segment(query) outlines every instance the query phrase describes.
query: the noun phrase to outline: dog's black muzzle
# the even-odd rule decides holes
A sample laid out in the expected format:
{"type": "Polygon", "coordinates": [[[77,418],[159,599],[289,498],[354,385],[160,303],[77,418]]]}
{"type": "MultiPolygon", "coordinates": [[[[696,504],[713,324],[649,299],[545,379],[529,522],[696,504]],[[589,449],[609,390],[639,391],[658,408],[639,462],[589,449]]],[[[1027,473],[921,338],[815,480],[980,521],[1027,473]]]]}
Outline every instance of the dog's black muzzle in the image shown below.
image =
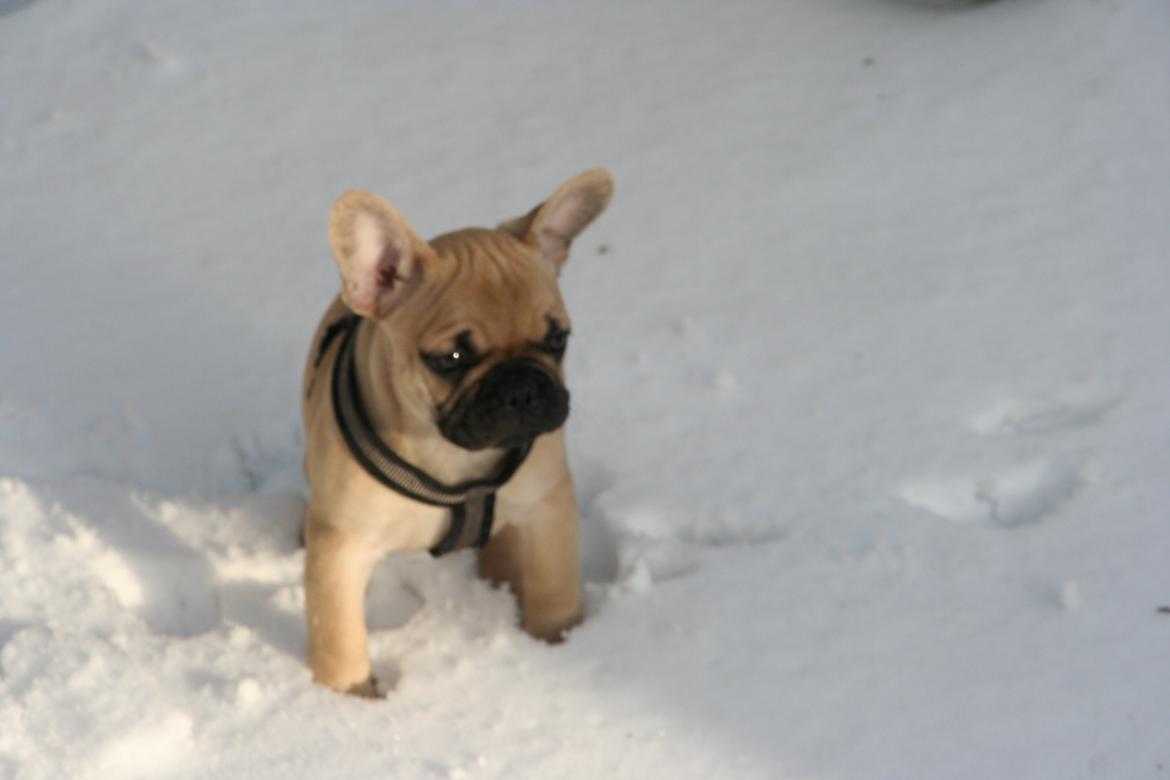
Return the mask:
{"type": "Polygon", "coordinates": [[[471,450],[516,447],[561,426],[567,418],[569,409],[569,394],[558,378],[542,364],[529,358],[515,358],[493,367],[470,392],[464,394],[438,422],[443,436],[460,447],[471,450]]]}

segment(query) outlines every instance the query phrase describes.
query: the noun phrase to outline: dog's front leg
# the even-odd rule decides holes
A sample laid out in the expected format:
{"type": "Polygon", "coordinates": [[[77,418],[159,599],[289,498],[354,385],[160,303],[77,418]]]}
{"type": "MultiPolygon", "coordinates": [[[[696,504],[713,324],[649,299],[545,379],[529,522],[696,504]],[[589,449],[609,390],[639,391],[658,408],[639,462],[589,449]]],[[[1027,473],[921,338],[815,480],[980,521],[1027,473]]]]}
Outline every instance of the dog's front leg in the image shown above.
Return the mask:
{"type": "Polygon", "coordinates": [[[378,695],[368,658],[367,633],[363,610],[365,593],[375,561],[367,546],[360,537],[338,531],[310,511],[306,518],[306,607],[309,647],[309,662],[314,681],[339,691],[372,698],[378,695]]]}
{"type": "Polygon", "coordinates": [[[529,634],[549,642],[560,642],[565,631],[580,622],[582,615],[581,585],[578,555],[578,520],[572,479],[567,477],[540,503],[515,512],[509,524],[500,531],[480,553],[480,573],[493,582],[507,582],[518,599],[522,614],[522,626],[529,634]]]}

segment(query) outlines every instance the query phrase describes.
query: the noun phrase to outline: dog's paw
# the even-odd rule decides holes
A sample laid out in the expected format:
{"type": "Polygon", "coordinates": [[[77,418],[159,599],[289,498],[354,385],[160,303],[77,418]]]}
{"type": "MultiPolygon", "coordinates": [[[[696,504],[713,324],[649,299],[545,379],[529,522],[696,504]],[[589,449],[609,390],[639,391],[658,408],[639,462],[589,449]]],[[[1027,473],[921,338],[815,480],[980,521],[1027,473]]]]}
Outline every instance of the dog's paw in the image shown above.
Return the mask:
{"type": "Polygon", "coordinates": [[[357,682],[348,682],[351,678],[336,677],[331,679],[319,674],[313,674],[313,682],[328,688],[337,693],[367,699],[382,699],[386,696],[379,691],[376,676],[371,672],[366,678],[357,682]]]}
{"type": "Polygon", "coordinates": [[[371,674],[367,679],[359,683],[350,686],[343,692],[349,695],[365,699],[377,700],[385,698],[385,694],[378,690],[376,678],[371,674]]]}
{"type": "Polygon", "coordinates": [[[525,615],[522,622],[522,629],[530,635],[549,644],[555,645],[564,642],[567,632],[579,624],[583,618],[583,612],[579,605],[569,616],[551,620],[548,616],[525,615]]]}

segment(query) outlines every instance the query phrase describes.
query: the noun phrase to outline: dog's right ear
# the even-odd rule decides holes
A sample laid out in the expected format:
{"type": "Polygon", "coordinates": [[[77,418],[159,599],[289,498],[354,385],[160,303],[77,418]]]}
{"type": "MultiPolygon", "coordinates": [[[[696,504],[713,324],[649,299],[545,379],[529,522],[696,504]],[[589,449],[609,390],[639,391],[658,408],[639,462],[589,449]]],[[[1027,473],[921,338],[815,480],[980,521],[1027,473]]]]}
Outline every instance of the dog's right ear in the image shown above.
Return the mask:
{"type": "Polygon", "coordinates": [[[420,262],[425,262],[434,252],[414,231],[402,215],[390,203],[367,191],[354,190],[343,194],[334,205],[329,220],[329,241],[342,279],[342,298],[352,311],[364,317],[382,318],[402,301],[417,284],[420,276],[420,262]]]}

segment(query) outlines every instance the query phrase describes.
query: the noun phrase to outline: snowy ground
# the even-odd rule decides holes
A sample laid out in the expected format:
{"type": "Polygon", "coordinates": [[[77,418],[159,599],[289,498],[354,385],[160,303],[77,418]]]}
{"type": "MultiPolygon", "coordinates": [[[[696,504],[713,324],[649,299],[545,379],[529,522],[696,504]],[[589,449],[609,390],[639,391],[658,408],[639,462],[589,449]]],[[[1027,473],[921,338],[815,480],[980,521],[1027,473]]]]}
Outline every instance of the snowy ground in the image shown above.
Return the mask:
{"type": "Polygon", "coordinates": [[[1162,0],[1010,0],[961,8],[892,0],[540,3],[0,1],[0,774],[4,778],[871,778],[1170,778],[1170,614],[1170,402],[1170,45],[1170,6],[1162,0]],[[605,164],[618,180],[614,206],[582,239],[563,278],[573,316],[571,449],[585,522],[589,617],[564,646],[547,648],[516,629],[511,598],[471,578],[469,561],[410,556],[384,564],[369,598],[375,669],[394,689],[379,703],[338,697],[309,683],[301,620],[298,374],[315,322],[337,287],[323,226],[334,196],[359,185],[390,197],[425,235],[520,214],[573,172],[605,164]]]}

